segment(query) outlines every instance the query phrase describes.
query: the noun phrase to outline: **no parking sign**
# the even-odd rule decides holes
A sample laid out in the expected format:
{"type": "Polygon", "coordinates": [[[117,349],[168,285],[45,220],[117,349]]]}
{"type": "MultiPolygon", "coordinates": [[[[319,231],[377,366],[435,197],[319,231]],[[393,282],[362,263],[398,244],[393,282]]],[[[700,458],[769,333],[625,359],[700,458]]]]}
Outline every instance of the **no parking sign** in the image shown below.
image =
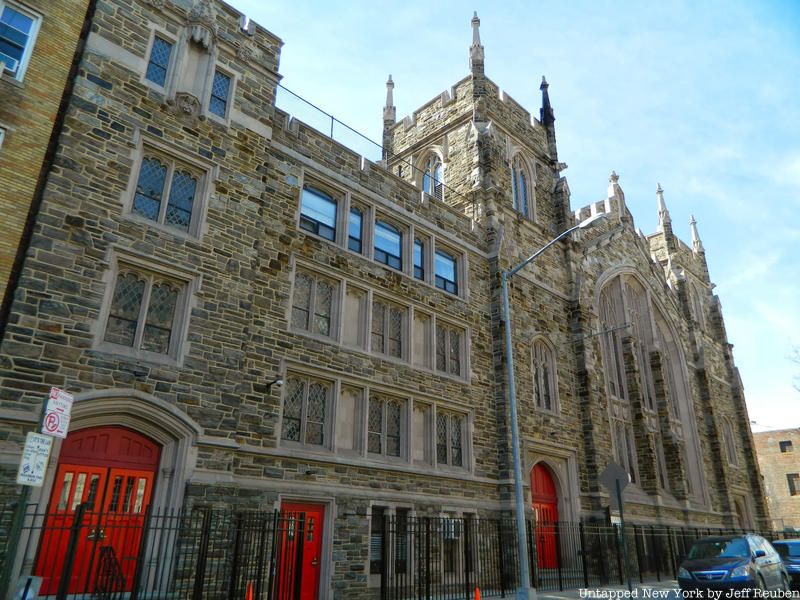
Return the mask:
{"type": "Polygon", "coordinates": [[[42,433],[56,437],[65,438],[68,431],[73,400],[73,396],[62,390],[55,387],[51,389],[41,429],[42,433]]]}

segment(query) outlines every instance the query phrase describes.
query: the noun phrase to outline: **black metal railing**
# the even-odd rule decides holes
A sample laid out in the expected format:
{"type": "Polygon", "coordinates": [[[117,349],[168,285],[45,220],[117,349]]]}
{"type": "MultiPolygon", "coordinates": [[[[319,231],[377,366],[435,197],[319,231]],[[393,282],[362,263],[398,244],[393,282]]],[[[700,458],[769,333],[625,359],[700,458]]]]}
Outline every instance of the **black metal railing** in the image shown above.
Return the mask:
{"type": "Polygon", "coordinates": [[[303,547],[309,536],[320,534],[304,513],[272,512],[235,512],[204,507],[180,512],[125,514],[92,512],[80,504],[74,511],[46,514],[30,512],[25,515],[20,546],[13,553],[6,538],[0,543],[5,557],[16,555],[21,566],[21,581],[31,590],[29,598],[38,590],[38,597],[104,600],[155,598],[195,600],[240,600],[252,593],[252,598],[282,600],[295,599],[299,588],[303,547]]]}
{"type": "MultiPolygon", "coordinates": [[[[396,600],[410,598],[441,599],[472,598],[476,586],[484,597],[513,595],[517,585],[518,564],[515,521],[471,518],[437,518],[384,515],[371,527],[380,533],[378,541],[373,538],[371,548],[371,573],[380,579],[381,599],[396,600]]],[[[527,541],[532,585],[541,591],[550,591],[624,584],[630,579],[633,584],[676,579],[678,566],[696,539],[706,536],[743,533],[733,529],[680,528],[654,525],[626,525],[624,530],[616,524],[563,522],[541,523],[527,522],[527,541]]],[[[783,538],[784,532],[755,531],[770,540],[783,538]]]]}

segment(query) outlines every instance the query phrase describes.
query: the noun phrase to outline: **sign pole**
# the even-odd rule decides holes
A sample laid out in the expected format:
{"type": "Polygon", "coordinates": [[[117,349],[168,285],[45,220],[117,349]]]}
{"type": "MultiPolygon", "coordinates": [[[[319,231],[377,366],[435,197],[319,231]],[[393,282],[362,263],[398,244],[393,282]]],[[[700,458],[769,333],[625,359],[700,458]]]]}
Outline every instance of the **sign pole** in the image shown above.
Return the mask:
{"type": "Polygon", "coordinates": [[[624,558],[622,562],[625,566],[625,571],[628,589],[629,592],[632,591],[632,584],[627,559],[628,558],[627,551],[627,545],[625,533],[625,525],[623,508],[622,493],[619,479],[615,479],[615,483],[620,517],[620,530],[622,538],[622,545],[624,558]]]}
{"type": "Polygon", "coordinates": [[[8,549],[0,578],[0,599],[7,597],[11,584],[11,579],[17,558],[31,487],[42,485],[51,450],[55,437],[65,438],[69,427],[73,397],[59,388],[51,388],[49,398],[42,403],[36,431],[41,433],[29,432],[26,437],[26,442],[16,482],[23,486],[9,528],[8,549]]]}

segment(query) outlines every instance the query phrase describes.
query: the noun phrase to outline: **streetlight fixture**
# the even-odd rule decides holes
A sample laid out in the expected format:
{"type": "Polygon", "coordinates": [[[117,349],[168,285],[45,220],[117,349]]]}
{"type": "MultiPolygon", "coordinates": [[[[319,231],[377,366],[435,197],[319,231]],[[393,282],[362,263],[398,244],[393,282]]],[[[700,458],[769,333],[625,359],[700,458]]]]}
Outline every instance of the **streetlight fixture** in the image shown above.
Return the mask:
{"type": "Polygon", "coordinates": [[[505,347],[512,439],[513,470],[515,495],[515,514],[517,534],[519,565],[519,587],[517,593],[518,600],[527,600],[529,596],[530,581],[529,576],[529,560],[527,551],[524,504],[523,500],[521,463],[515,382],[514,371],[508,285],[508,281],[517,273],[553,245],[576,230],[585,228],[606,217],[606,213],[597,213],[563,232],[539,249],[518,265],[507,271],[501,271],[501,276],[503,300],[503,314],[505,334],[505,347]]]}

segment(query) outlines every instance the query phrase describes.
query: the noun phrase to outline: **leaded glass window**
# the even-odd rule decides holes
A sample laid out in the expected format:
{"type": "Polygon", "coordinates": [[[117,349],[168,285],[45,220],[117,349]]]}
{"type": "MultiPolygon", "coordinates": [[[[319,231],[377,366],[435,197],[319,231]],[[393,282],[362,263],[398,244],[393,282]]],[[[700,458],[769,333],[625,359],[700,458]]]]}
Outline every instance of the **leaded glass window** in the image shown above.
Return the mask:
{"type": "Polygon", "coordinates": [[[447,465],[455,467],[464,467],[463,461],[464,451],[463,447],[465,420],[464,415],[440,411],[437,413],[436,432],[436,447],[437,463],[440,465],[447,465]]]}
{"type": "Polygon", "coordinates": [[[401,457],[405,452],[405,418],[406,402],[398,399],[384,397],[379,395],[372,395],[369,400],[368,419],[368,440],[367,449],[369,453],[393,457],[401,457]]]}
{"type": "Polygon", "coordinates": [[[181,167],[169,160],[146,154],[141,164],[132,207],[132,212],[146,218],[182,231],[189,231],[192,223],[192,216],[195,210],[198,189],[199,177],[196,173],[181,167]],[[167,202],[162,202],[166,196],[167,202]]]}
{"type": "Polygon", "coordinates": [[[292,328],[330,337],[332,333],[332,319],[335,287],[333,283],[325,279],[302,272],[298,272],[295,279],[294,293],[291,316],[292,328]]]}
{"type": "Polygon", "coordinates": [[[146,78],[156,84],[161,86],[165,86],[166,80],[173,44],[159,37],[157,35],[154,39],[146,71],[146,78]]]}
{"type": "Polygon", "coordinates": [[[126,270],[122,270],[116,279],[103,341],[114,344],[164,355],[171,353],[176,322],[176,311],[183,285],[160,277],[126,270]]]}
{"type": "Polygon", "coordinates": [[[281,429],[281,436],[283,440],[314,446],[328,446],[327,420],[332,390],[332,383],[292,374],[287,380],[281,429]]]}
{"type": "Polygon", "coordinates": [[[371,350],[375,352],[397,358],[403,358],[403,345],[405,321],[405,310],[375,298],[373,305],[371,327],[371,350]]]}
{"type": "Polygon", "coordinates": [[[436,336],[435,347],[436,353],[436,370],[458,376],[462,375],[462,364],[461,360],[462,352],[462,341],[464,338],[464,331],[441,323],[437,323],[436,330],[436,336]]]}
{"type": "Polygon", "coordinates": [[[214,74],[212,85],[211,94],[209,102],[209,111],[214,114],[220,117],[225,118],[228,104],[231,84],[231,77],[217,70],[214,74]]]}

